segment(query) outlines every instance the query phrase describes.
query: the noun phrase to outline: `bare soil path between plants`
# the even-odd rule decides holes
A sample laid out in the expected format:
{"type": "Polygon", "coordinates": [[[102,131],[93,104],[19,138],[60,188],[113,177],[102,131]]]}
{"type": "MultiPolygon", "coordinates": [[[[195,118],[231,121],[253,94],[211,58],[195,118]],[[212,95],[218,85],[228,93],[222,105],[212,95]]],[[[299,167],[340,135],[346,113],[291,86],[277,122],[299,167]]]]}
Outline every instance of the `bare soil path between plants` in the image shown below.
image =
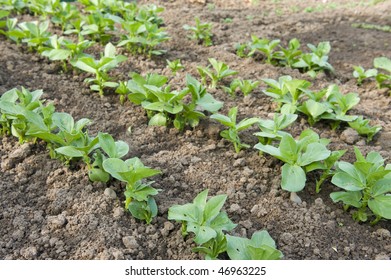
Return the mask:
{"type": "MultiPolygon", "coordinates": [[[[190,202],[201,191],[208,188],[210,195],[228,194],[225,210],[238,226],[233,234],[250,237],[254,231],[267,229],[286,259],[391,259],[391,221],[381,221],[375,226],[353,222],[349,212],[344,212],[341,205],[333,204],[328,194],[337,188],[326,182],[320,194],[315,193],[315,177],[310,176],[304,191],[300,193],[303,203],[295,204],[289,200],[289,194],[280,188],[280,174],[281,162],[268,156],[259,156],[257,150],[247,149],[235,154],[233,147],[219,136],[220,126],[211,120],[204,120],[198,128],[181,132],[173,128],[148,127],[143,110],[130,103],[120,104],[117,96],[110,94],[101,98],[83,83],[85,75],[61,74],[55,64],[25,50],[0,37],[0,93],[21,86],[31,89],[44,89],[44,99],[53,101],[58,111],[70,112],[76,120],[85,116],[94,122],[90,129],[91,134],[100,131],[109,132],[117,139],[125,140],[131,147],[129,157],[138,156],[148,166],[161,170],[162,174],[154,178],[156,187],[163,191],[156,197],[159,213],[150,226],[138,221],[123,210],[123,186],[118,182],[106,184],[90,182],[83,167],[66,168],[59,162],[51,159],[41,143],[19,145],[15,139],[6,137],[0,139],[0,259],[199,259],[199,255],[191,251],[194,242],[182,238],[179,224],[166,219],[170,205],[190,202]]],[[[314,1],[251,1],[179,1],[139,1],[143,3],[156,3],[166,8],[162,16],[171,39],[162,45],[168,54],[150,59],[132,56],[112,74],[120,79],[126,79],[129,72],[169,74],[165,60],[180,58],[185,68],[173,79],[173,83],[183,88],[186,72],[198,77],[196,66],[206,65],[210,56],[222,61],[239,72],[240,78],[259,80],[263,78],[277,78],[282,75],[311,80],[314,89],[321,89],[332,83],[338,84],[343,92],[359,92],[361,101],[351,114],[361,114],[384,128],[368,145],[363,137],[350,133],[345,126],[333,132],[327,124],[316,124],[313,129],[323,137],[331,139],[330,149],[349,149],[343,160],[354,162],[353,145],[357,146],[365,153],[373,150],[378,151],[386,158],[391,158],[391,98],[386,90],[377,90],[375,82],[367,82],[359,88],[352,76],[353,64],[371,68],[374,57],[383,56],[391,57],[391,32],[354,28],[351,24],[364,22],[391,26],[391,1],[381,1],[377,4],[367,4],[372,1],[314,1]],[[286,68],[279,68],[250,59],[241,59],[235,55],[234,44],[249,41],[251,34],[287,42],[296,36],[303,44],[330,41],[332,48],[329,61],[337,71],[332,76],[320,75],[313,80],[308,75],[286,68]],[[193,24],[195,15],[203,21],[213,22],[214,46],[204,47],[188,39],[182,24],[193,24]]],[[[226,114],[230,107],[239,106],[239,119],[255,116],[266,118],[273,112],[274,106],[269,98],[261,93],[263,85],[249,96],[233,99],[221,90],[213,92],[216,98],[225,102],[222,112],[226,114]]],[[[309,125],[304,118],[299,117],[299,121],[289,130],[295,137],[309,125]]],[[[257,141],[250,130],[243,135],[243,141],[253,146],[257,141]]]]}

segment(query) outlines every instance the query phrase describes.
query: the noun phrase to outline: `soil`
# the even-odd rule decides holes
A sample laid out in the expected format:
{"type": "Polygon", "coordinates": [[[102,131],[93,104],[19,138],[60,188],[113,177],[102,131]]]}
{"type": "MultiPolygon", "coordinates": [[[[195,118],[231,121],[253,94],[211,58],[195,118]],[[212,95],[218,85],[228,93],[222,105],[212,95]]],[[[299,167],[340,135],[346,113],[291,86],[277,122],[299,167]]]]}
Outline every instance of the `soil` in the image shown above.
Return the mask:
{"type": "MultiPolygon", "coordinates": [[[[133,218],[123,209],[124,185],[114,181],[107,184],[89,182],[84,166],[67,168],[59,161],[50,159],[43,143],[28,143],[21,145],[13,137],[0,138],[1,179],[0,184],[0,259],[198,259],[202,257],[190,249],[194,244],[191,238],[183,239],[180,232],[180,225],[167,219],[168,207],[189,202],[201,191],[207,188],[210,195],[229,194],[224,210],[237,225],[232,234],[250,237],[254,231],[267,229],[286,259],[391,259],[391,222],[383,220],[374,226],[353,221],[350,213],[343,211],[341,204],[333,204],[328,194],[336,189],[327,181],[318,195],[314,192],[315,174],[310,175],[305,189],[299,194],[303,201],[300,205],[289,200],[289,194],[280,188],[280,174],[281,162],[269,156],[259,156],[255,149],[246,149],[236,155],[232,145],[218,136],[222,127],[210,120],[204,120],[198,127],[180,132],[173,128],[149,127],[143,109],[128,102],[121,106],[117,95],[108,94],[101,98],[83,83],[86,74],[62,74],[57,64],[48,61],[0,37],[0,93],[21,86],[31,89],[43,89],[45,99],[54,103],[57,110],[71,113],[75,119],[86,117],[94,121],[89,128],[90,133],[107,132],[129,144],[131,148],[128,157],[139,156],[146,166],[162,170],[162,175],[156,176],[154,186],[162,190],[156,198],[160,211],[150,226],[133,218]]],[[[168,51],[165,55],[149,59],[133,55],[111,74],[124,81],[129,72],[169,74],[165,60],[180,58],[186,70],[178,73],[171,82],[183,88],[186,72],[197,77],[196,66],[207,65],[210,56],[225,62],[232,68],[240,72],[239,77],[254,80],[290,75],[296,78],[311,80],[313,89],[321,89],[332,83],[339,85],[342,91],[359,93],[361,100],[351,113],[362,115],[383,128],[370,144],[344,126],[332,132],[328,124],[317,123],[312,129],[331,140],[330,149],[349,149],[342,160],[354,162],[353,145],[358,146],[363,152],[378,151],[386,158],[391,158],[391,98],[386,90],[377,89],[374,81],[368,81],[358,88],[352,74],[352,66],[357,64],[369,69],[375,57],[384,56],[391,57],[391,32],[353,28],[352,23],[372,23],[391,26],[391,1],[331,1],[274,1],[180,0],[175,1],[139,1],[162,5],[167,9],[161,14],[171,39],[161,46],[168,51]],[[296,70],[272,66],[253,59],[242,59],[235,55],[234,46],[237,42],[249,42],[251,34],[274,39],[279,38],[284,44],[296,36],[304,45],[330,41],[332,48],[329,60],[336,70],[331,76],[322,74],[313,80],[296,70]],[[214,46],[204,47],[188,39],[182,24],[193,24],[195,16],[213,24],[214,46]],[[228,17],[233,21],[224,22],[228,17]]],[[[226,114],[230,107],[239,106],[239,119],[254,116],[266,118],[273,112],[274,106],[269,98],[262,93],[263,85],[250,95],[233,99],[220,89],[212,92],[216,98],[225,102],[222,113],[226,114]]],[[[294,136],[310,126],[302,116],[289,130],[294,136]]],[[[254,129],[242,134],[244,142],[254,145],[257,141],[252,135],[254,129]]]]}

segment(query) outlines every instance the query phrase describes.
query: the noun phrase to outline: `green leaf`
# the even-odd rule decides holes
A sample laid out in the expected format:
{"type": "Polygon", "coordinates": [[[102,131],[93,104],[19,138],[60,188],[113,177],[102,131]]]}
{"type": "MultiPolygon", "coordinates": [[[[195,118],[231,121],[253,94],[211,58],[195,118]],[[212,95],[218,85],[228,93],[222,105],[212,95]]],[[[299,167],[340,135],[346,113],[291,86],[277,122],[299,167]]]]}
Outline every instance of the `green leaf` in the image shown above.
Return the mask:
{"type": "Polygon", "coordinates": [[[235,125],[235,123],[228,117],[221,114],[214,114],[210,116],[210,118],[216,120],[222,124],[228,127],[234,127],[235,125]]]}
{"type": "Polygon", "coordinates": [[[287,134],[282,137],[279,148],[281,155],[283,158],[282,160],[291,164],[293,164],[296,162],[298,155],[298,149],[297,144],[295,140],[291,135],[287,134]]]}
{"type": "Polygon", "coordinates": [[[121,181],[127,182],[127,181],[121,174],[121,173],[129,171],[129,167],[123,160],[116,158],[109,158],[104,160],[102,165],[105,171],[107,172],[113,177],[121,181]]]}
{"type": "Polygon", "coordinates": [[[106,133],[103,133],[99,132],[98,136],[99,140],[99,144],[100,146],[107,155],[111,158],[117,158],[117,151],[114,139],[113,138],[110,134],[106,133]]]}
{"type": "Polygon", "coordinates": [[[250,240],[246,238],[239,237],[233,236],[226,234],[227,242],[227,253],[230,259],[233,260],[250,260],[251,258],[250,254],[247,249],[250,244],[250,240]]]}
{"type": "Polygon", "coordinates": [[[365,189],[365,182],[361,182],[359,178],[357,176],[353,176],[345,172],[338,171],[332,178],[331,182],[335,185],[345,190],[350,191],[360,191],[364,189],[365,189]]]}
{"type": "Polygon", "coordinates": [[[391,219],[391,195],[381,195],[373,198],[368,201],[368,207],[377,215],[387,219],[391,219]]]}
{"type": "Polygon", "coordinates": [[[304,153],[299,155],[297,162],[300,166],[305,166],[310,164],[313,162],[320,161],[325,159],[329,157],[331,153],[325,146],[319,143],[310,143],[307,147],[305,152],[304,153]]]}
{"type": "Polygon", "coordinates": [[[157,113],[159,114],[155,114],[149,121],[148,125],[153,126],[166,126],[167,124],[167,120],[166,116],[162,113],[157,113]]]}
{"type": "Polygon", "coordinates": [[[65,147],[60,147],[54,150],[56,151],[56,152],[64,155],[68,157],[74,158],[83,157],[84,155],[84,153],[72,146],[63,146],[65,147]]]}
{"type": "Polygon", "coordinates": [[[206,204],[204,210],[204,220],[207,221],[214,219],[219,213],[225,202],[227,198],[227,195],[218,195],[209,199],[206,204]]]}
{"type": "Polygon", "coordinates": [[[88,173],[89,179],[94,182],[102,182],[107,183],[110,179],[110,175],[106,172],[102,170],[97,168],[94,168],[88,171],[88,173]]]}
{"type": "Polygon", "coordinates": [[[339,192],[334,192],[330,194],[330,196],[334,203],[341,201],[345,204],[348,205],[355,206],[353,207],[359,208],[361,207],[361,203],[362,195],[361,191],[349,191],[347,192],[341,191],[339,192]]]}
{"type": "Polygon", "coordinates": [[[217,111],[221,109],[222,108],[224,103],[215,99],[211,94],[207,93],[203,96],[196,102],[197,106],[201,107],[204,110],[212,113],[217,111]]]}
{"type": "Polygon", "coordinates": [[[194,242],[197,244],[203,244],[216,237],[217,235],[216,231],[210,227],[206,226],[199,225],[195,223],[191,222],[189,222],[187,226],[187,228],[189,232],[193,232],[195,235],[194,242]]]}
{"type": "Polygon", "coordinates": [[[236,125],[236,129],[237,131],[241,131],[246,129],[254,124],[258,123],[261,120],[258,118],[255,117],[251,118],[245,119],[240,122],[236,125]]]}
{"type": "Polygon", "coordinates": [[[282,166],[282,174],[281,185],[282,189],[283,189],[290,192],[296,192],[300,191],[305,187],[306,179],[306,175],[303,169],[299,166],[295,165],[291,165],[287,163],[282,166]]]}
{"type": "Polygon", "coordinates": [[[391,178],[384,178],[379,180],[374,184],[374,185],[371,192],[372,192],[372,196],[374,197],[391,192],[391,178]]]}
{"type": "Polygon", "coordinates": [[[213,220],[209,222],[209,226],[213,228],[216,231],[230,231],[234,229],[237,225],[232,222],[227,215],[227,213],[225,212],[220,212],[213,220]]]}
{"type": "Polygon", "coordinates": [[[383,69],[391,73],[391,60],[389,58],[385,57],[378,57],[374,59],[374,67],[378,68],[383,69]]]}
{"type": "Polygon", "coordinates": [[[193,222],[197,222],[199,218],[198,213],[197,205],[196,204],[188,203],[189,204],[179,205],[174,205],[169,208],[168,213],[168,219],[183,222],[181,221],[193,222]]]}
{"type": "Polygon", "coordinates": [[[60,130],[63,130],[70,133],[73,131],[74,125],[74,120],[72,116],[70,114],[66,113],[59,112],[55,112],[54,114],[53,112],[52,118],[53,124],[60,128],[60,130]]]}
{"type": "Polygon", "coordinates": [[[279,149],[273,146],[269,145],[265,145],[261,143],[258,143],[253,147],[263,152],[265,152],[279,159],[281,159],[283,158],[282,154],[281,154],[279,149]]]}

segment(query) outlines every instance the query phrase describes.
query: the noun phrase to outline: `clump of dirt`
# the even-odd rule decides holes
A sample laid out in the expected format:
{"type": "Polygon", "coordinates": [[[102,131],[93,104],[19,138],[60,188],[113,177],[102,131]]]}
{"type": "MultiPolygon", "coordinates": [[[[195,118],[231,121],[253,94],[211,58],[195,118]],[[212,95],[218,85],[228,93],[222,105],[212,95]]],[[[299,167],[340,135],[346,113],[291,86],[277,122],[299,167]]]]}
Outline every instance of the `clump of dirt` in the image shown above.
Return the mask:
{"type": "MultiPolygon", "coordinates": [[[[148,127],[147,118],[142,109],[128,102],[121,106],[118,96],[111,94],[101,98],[83,83],[84,76],[75,73],[61,74],[56,65],[9,42],[0,37],[0,93],[21,86],[31,89],[43,89],[45,99],[54,103],[57,110],[71,113],[75,119],[86,117],[95,122],[89,127],[90,133],[107,132],[131,145],[129,157],[138,156],[148,166],[161,170],[163,174],[155,177],[155,187],[162,190],[157,197],[159,213],[150,226],[138,221],[123,210],[124,186],[121,182],[91,183],[83,166],[71,169],[50,158],[42,142],[19,145],[15,139],[6,136],[0,139],[1,178],[0,185],[0,259],[199,259],[199,255],[191,251],[193,243],[191,238],[183,239],[180,232],[180,225],[167,219],[168,207],[189,202],[201,191],[208,188],[210,195],[228,194],[225,208],[230,218],[238,225],[233,234],[250,237],[255,231],[267,229],[286,259],[389,259],[391,255],[391,225],[389,221],[381,221],[375,227],[354,222],[349,212],[343,212],[341,205],[333,204],[328,194],[337,188],[326,182],[320,194],[315,194],[315,177],[311,174],[304,191],[299,194],[303,201],[301,205],[291,202],[288,194],[280,189],[280,176],[281,162],[266,155],[260,157],[255,149],[248,149],[236,154],[232,146],[219,136],[220,126],[211,120],[203,120],[196,129],[179,132],[173,128],[148,127]]],[[[332,83],[338,84],[343,92],[358,92],[362,101],[352,112],[372,119],[372,123],[382,125],[382,131],[367,145],[363,137],[352,134],[346,126],[334,131],[326,124],[315,124],[314,130],[331,140],[330,149],[348,149],[343,160],[354,161],[353,144],[366,153],[372,150],[378,151],[386,158],[390,158],[391,113],[389,92],[377,89],[375,82],[366,82],[359,88],[351,75],[353,64],[370,68],[374,58],[380,56],[391,57],[390,45],[391,33],[354,28],[351,23],[362,22],[391,25],[391,17],[384,12],[391,7],[386,1],[376,5],[361,6],[352,1],[267,1],[179,1],[139,1],[163,5],[166,9],[162,16],[171,40],[163,44],[167,54],[149,59],[133,56],[111,74],[125,80],[129,72],[169,74],[164,60],[180,58],[185,68],[172,81],[179,87],[183,88],[186,72],[198,77],[196,66],[206,65],[211,57],[224,62],[239,72],[239,77],[254,80],[290,75],[296,78],[311,80],[314,88],[322,88],[332,83]],[[234,44],[249,41],[251,34],[287,42],[292,38],[299,38],[303,45],[330,41],[332,48],[329,60],[336,70],[333,76],[320,75],[313,80],[296,70],[271,66],[252,59],[241,59],[235,55],[234,44]],[[213,24],[213,47],[204,47],[188,39],[182,24],[194,24],[194,16],[213,24]]],[[[216,98],[225,102],[222,112],[227,113],[230,107],[239,106],[239,119],[255,116],[266,118],[275,110],[271,100],[260,92],[263,86],[246,98],[238,96],[235,100],[219,89],[212,93],[216,98]]],[[[300,117],[290,130],[294,136],[309,127],[305,119],[300,117]]],[[[242,135],[245,142],[253,145],[257,142],[251,131],[242,135]]]]}

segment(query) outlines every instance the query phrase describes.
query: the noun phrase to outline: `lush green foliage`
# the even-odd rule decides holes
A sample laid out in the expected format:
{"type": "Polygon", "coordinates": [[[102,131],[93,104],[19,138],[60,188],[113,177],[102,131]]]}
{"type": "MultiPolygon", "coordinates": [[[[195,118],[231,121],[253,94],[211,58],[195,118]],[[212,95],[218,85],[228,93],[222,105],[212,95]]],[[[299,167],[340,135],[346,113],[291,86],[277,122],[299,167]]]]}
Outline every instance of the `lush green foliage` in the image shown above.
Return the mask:
{"type": "Polygon", "coordinates": [[[227,116],[220,114],[214,114],[209,117],[216,120],[228,128],[229,129],[221,131],[220,135],[225,139],[233,143],[236,153],[239,153],[242,148],[246,148],[250,147],[249,145],[242,143],[239,136],[239,132],[240,132],[259,122],[259,118],[254,117],[252,118],[246,118],[237,123],[237,114],[238,108],[233,106],[229,111],[227,116]]]}
{"type": "Polygon", "coordinates": [[[370,217],[374,216],[372,224],[376,223],[382,218],[391,219],[391,165],[384,166],[384,160],[378,152],[369,152],[365,158],[359,149],[355,147],[356,162],[353,164],[342,161],[337,163],[337,171],[332,178],[331,182],[345,191],[334,192],[329,194],[334,202],[343,202],[345,210],[352,206],[359,210],[353,212],[353,219],[359,221],[366,222],[370,217]]]}

